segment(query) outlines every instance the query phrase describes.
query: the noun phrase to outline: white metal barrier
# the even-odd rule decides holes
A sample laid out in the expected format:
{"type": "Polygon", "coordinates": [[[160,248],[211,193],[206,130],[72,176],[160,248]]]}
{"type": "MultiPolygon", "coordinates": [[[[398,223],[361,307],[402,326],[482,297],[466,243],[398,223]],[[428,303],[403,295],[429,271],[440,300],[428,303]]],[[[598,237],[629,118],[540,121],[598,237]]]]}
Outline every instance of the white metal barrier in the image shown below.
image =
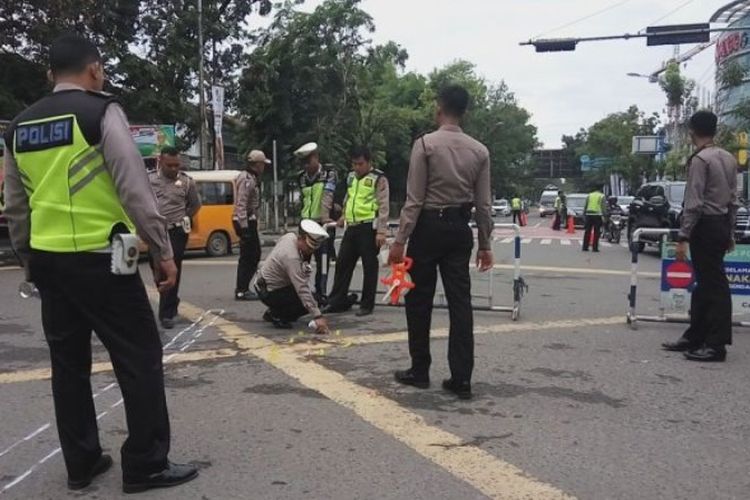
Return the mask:
{"type": "MultiPolygon", "coordinates": [[[[516,321],[520,318],[522,299],[528,288],[521,272],[521,237],[520,226],[516,224],[494,223],[494,229],[505,229],[514,231],[514,264],[512,289],[513,301],[512,305],[497,305],[494,296],[494,269],[488,270],[487,287],[486,295],[472,294],[472,299],[477,299],[486,303],[476,303],[472,300],[474,310],[501,312],[510,312],[512,320],[516,321]]],[[[447,308],[447,299],[444,292],[436,292],[436,301],[433,307],[440,308],[447,308]]],[[[399,227],[399,223],[389,223],[389,230],[393,230],[399,227]]],[[[387,291],[379,288],[377,294],[382,295],[387,291]]],[[[402,307],[403,303],[393,306],[389,304],[380,304],[394,307],[402,307]]],[[[361,294],[361,290],[349,290],[353,293],[361,294]]],[[[476,224],[472,222],[470,226],[475,229],[476,224]]],[[[381,303],[377,300],[376,305],[381,303]]]]}
{"type": "MultiPolygon", "coordinates": [[[[635,330],[639,321],[650,322],[675,323],[690,323],[690,315],[666,315],[663,306],[660,306],[659,315],[637,315],[636,304],[638,277],[638,261],[639,257],[638,244],[641,240],[641,236],[645,235],[658,236],[661,242],[664,243],[670,235],[676,234],[679,230],[673,229],[640,228],[633,231],[630,248],[631,254],[631,277],[630,290],[628,296],[628,310],[626,319],[631,328],[635,330]]],[[[750,322],[744,321],[733,321],[733,326],[741,326],[745,327],[750,326],[750,322]]],[[[737,233],[745,237],[750,237],[750,231],[747,232],[737,233]]]]}

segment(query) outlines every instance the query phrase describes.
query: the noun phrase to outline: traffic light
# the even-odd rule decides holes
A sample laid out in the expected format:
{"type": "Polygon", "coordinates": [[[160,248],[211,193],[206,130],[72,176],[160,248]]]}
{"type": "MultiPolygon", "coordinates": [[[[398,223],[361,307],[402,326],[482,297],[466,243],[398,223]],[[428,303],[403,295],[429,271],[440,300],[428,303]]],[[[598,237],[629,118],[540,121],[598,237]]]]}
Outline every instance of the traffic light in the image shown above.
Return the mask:
{"type": "Polygon", "coordinates": [[[537,52],[552,52],[575,51],[577,44],[577,40],[573,39],[545,39],[543,40],[537,40],[532,42],[537,52]]]}
{"type": "Polygon", "coordinates": [[[702,43],[709,42],[710,38],[710,24],[706,23],[698,24],[673,25],[669,26],[654,26],[646,28],[647,38],[647,46],[672,45],[676,45],[694,43],[702,43]]]}

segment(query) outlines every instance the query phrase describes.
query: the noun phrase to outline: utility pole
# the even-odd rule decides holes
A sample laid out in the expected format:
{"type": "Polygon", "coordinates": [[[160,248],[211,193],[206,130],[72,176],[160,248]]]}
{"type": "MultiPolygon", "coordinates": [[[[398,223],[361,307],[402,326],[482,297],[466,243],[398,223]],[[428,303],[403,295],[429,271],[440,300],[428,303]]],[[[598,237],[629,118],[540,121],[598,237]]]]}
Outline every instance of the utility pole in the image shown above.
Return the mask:
{"type": "Polygon", "coordinates": [[[203,0],[197,0],[198,10],[198,33],[199,55],[199,96],[200,118],[200,134],[199,143],[200,165],[201,171],[205,168],[206,124],[207,118],[206,113],[204,71],[204,51],[203,28],[203,0]]]}

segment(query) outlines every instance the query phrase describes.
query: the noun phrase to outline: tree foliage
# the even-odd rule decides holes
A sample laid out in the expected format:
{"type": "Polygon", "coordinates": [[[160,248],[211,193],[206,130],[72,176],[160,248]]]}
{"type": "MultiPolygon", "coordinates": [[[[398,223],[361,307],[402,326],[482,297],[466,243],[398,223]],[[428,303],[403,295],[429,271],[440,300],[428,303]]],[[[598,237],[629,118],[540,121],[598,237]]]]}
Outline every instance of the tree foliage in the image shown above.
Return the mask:
{"type": "Polygon", "coordinates": [[[468,89],[474,99],[464,129],[489,146],[492,156],[494,186],[500,190],[511,174],[509,170],[525,161],[536,144],[536,129],[529,124],[530,115],[518,105],[514,96],[503,82],[493,86],[476,74],[475,66],[466,61],[457,61],[426,76],[403,70],[409,54],[394,42],[376,46],[369,38],[375,27],[371,17],[361,9],[359,0],[327,0],[310,14],[297,12],[289,2],[279,8],[269,29],[255,33],[256,48],[248,57],[240,82],[238,109],[248,128],[245,135],[247,142],[268,148],[274,139],[278,142],[283,173],[291,179],[295,170],[291,152],[303,142],[318,141],[322,151],[323,161],[333,163],[343,171],[348,169],[347,151],[354,144],[367,144],[374,152],[376,165],[384,169],[389,176],[395,197],[403,195],[411,145],[417,136],[434,128],[435,95],[446,83],[460,83],[468,89]]]}

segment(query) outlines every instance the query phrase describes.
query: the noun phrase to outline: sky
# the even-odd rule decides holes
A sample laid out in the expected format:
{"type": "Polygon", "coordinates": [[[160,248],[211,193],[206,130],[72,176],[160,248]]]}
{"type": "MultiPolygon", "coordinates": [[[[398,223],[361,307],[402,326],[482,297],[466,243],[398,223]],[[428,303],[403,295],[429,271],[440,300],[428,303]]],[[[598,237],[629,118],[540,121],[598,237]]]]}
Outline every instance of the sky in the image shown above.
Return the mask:
{"type": "MultiPolygon", "coordinates": [[[[532,114],[532,123],[537,126],[539,140],[548,148],[560,147],[562,134],[571,135],[613,112],[622,111],[634,104],[645,111],[664,113],[665,99],[659,87],[646,79],[626,76],[629,72],[648,74],[660,68],[673,54],[673,47],[647,47],[644,39],[581,43],[575,52],[537,54],[532,47],[520,47],[518,43],[540,35],[552,37],[606,35],[638,32],[649,25],[706,22],[717,9],[726,4],[729,0],[363,0],[361,6],[373,17],[377,29],[372,38],[377,43],[394,40],[409,52],[407,70],[425,73],[461,58],[475,63],[478,73],[491,82],[505,81],[523,106],[532,114]],[[580,19],[604,10],[601,14],[584,20],[580,19]],[[555,29],[578,20],[582,21],[561,29],[555,29]]],[[[714,51],[713,46],[684,65],[684,73],[708,91],[714,88],[714,51]]],[[[300,8],[307,11],[320,4],[323,0],[307,0],[300,8]]],[[[695,45],[683,45],[681,51],[690,50],[695,45]]]]}

